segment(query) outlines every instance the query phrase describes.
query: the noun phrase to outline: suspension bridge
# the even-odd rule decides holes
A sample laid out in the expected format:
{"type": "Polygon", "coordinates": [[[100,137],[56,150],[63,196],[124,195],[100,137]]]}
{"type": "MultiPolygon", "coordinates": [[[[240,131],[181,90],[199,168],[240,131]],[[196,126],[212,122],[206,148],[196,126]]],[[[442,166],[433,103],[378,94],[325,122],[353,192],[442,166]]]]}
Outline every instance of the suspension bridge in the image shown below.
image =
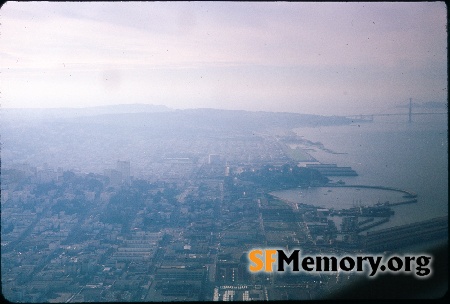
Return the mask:
{"type": "Polygon", "coordinates": [[[408,122],[411,123],[412,121],[412,116],[419,115],[447,115],[447,112],[412,112],[413,105],[412,100],[410,97],[409,106],[409,111],[406,113],[382,113],[372,114],[350,115],[345,117],[347,118],[359,121],[370,122],[374,120],[374,117],[389,116],[408,116],[408,122]]]}

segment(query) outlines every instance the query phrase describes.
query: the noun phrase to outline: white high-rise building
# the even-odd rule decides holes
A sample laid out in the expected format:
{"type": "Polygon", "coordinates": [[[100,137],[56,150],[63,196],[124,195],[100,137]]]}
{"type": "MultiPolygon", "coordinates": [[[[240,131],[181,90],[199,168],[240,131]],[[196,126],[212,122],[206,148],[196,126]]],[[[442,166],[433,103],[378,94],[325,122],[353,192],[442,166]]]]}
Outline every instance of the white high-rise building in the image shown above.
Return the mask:
{"type": "Polygon", "coordinates": [[[122,181],[127,182],[131,181],[130,180],[130,162],[128,161],[123,161],[119,160],[117,161],[116,170],[120,172],[122,176],[122,181]]]}

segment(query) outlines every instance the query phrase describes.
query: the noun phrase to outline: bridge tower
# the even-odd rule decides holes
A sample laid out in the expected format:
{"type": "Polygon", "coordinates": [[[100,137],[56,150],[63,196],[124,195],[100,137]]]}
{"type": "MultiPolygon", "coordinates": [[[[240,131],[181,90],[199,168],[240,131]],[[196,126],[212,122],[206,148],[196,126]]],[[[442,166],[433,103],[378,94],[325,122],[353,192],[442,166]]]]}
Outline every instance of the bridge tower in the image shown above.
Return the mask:
{"type": "Polygon", "coordinates": [[[410,98],[409,109],[409,121],[407,122],[411,123],[412,121],[412,98],[410,98]]]}

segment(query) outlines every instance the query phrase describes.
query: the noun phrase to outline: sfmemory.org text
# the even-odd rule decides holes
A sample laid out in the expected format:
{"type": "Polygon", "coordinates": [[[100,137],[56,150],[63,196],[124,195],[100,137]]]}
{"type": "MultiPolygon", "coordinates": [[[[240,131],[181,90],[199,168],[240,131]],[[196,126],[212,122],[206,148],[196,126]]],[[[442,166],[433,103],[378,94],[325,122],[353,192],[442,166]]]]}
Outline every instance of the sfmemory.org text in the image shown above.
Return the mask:
{"type": "Polygon", "coordinates": [[[371,278],[382,272],[394,272],[413,273],[418,277],[422,278],[430,275],[432,271],[431,264],[432,256],[420,255],[413,256],[409,255],[399,256],[401,255],[383,256],[379,255],[337,256],[326,256],[322,255],[312,256],[300,256],[300,250],[296,249],[286,253],[283,249],[254,249],[247,254],[250,261],[249,269],[252,273],[261,271],[268,272],[285,272],[287,265],[292,272],[334,272],[338,271],[364,273],[368,273],[371,278]]]}

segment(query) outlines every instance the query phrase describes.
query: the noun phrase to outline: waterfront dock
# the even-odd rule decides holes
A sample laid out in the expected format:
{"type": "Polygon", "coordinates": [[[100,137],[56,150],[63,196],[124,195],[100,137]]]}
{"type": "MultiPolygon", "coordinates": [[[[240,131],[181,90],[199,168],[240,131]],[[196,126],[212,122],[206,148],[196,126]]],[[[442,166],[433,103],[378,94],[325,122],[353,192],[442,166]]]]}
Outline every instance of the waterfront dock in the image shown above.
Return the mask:
{"type": "Polygon", "coordinates": [[[363,242],[362,240],[363,247],[367,250],[380,250],[378,251],[397,249],[407,245],[435,239],[448,238],[448,220],[447,216],[444,216],[419,222],[385,229],[377,231],[368,231],[366,235],[363,235],[363,242]]]}

